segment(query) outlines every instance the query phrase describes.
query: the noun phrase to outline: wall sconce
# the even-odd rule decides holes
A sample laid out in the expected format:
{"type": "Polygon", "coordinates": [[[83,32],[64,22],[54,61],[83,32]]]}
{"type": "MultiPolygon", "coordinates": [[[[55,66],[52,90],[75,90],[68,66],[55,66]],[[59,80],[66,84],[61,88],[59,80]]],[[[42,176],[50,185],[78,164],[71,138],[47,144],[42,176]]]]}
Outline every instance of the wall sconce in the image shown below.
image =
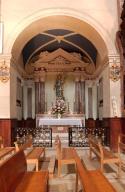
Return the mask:
{"type": "Polygon", "coordinates": [[[114,60],[112,66],[110,68],[110,79],[115,82],[119,80],[120,78],[121,68],[116,62],[116,60],[114,60]]]}
{"type": "Polygon", "coordinates": [[[0,81],[4,83],[5,83],[9,80],[10,76],[10,68],[5,64],[5,60],[4,62],[0,67],[0,81]]]}

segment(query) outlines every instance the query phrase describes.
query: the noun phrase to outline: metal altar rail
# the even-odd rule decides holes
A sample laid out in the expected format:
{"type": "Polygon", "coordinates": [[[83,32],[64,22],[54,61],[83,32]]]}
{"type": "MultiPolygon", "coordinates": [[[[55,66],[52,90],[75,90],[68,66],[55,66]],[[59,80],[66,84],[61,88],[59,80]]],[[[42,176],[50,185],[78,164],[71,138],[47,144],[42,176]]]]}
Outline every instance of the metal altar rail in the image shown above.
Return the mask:
{"type": "MultiPolygon", "coordinates": [[[[93,128],[87,127],[78,127],[74,126],[68,128],[68,141],[69,147],[85,147],[89,146],[88,141],[88,139],[89,133],[97,138],[101,138],[103,146],[104,145],[108,145],[108,141],[107,137],[106,128],[104,127],[93,128]]],[[[49,126],[43,126],[45,127],[31,128],[19,127],[14,129],[14,140],[16,140],[19,142],[17,143],[23,144],[27,135],[32,135],[33,141],[33,146],[37,146],[52,147],[52,128],[48,127],[49,126]]]]}
{"type": "Polygon", "coordinates": [[[100,138],[102,142],[103,145],[108,145],[107,140],[106,128],[104,127],[93,128],[87,127],[69,127],[69,146],[72,147],[88,147],[89,145],[88,140],[88,136],[91,135],[95,136],[96,138],[100,138]]]}
{"type": "Polygon", "coordinates": [[[25,143],[25,139],[27,135],[32,135],[33,141],[33,146],[38,147],[52,147],[52,129],[48,127],[44,126],[44,127],[33,128],[29,128],[21,127],[15,128],[14,133],[15,137],[14,141],[15,139],[18,143],[22,144],[25,143]]]}

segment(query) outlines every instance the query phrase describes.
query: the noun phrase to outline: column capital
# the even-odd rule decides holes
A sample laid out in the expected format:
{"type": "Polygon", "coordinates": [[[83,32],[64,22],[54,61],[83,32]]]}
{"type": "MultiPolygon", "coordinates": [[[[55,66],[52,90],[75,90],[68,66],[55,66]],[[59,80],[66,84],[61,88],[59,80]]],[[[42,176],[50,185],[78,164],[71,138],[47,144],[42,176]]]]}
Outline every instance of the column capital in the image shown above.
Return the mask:
{"type": "Polygon", "coordinates": [[[41,82],[45,82],[45,76],[40,76],[39,81],[41,82]]]}
{"type": "Polygon", "coordinates": [[[113,66],[111,65],[115,63],[114,62],[118,65],[120,65],[120,55],[118,54],[112,54],[108,55],[109,62],[109,66],[113,66]]]}
{"type": "Polygon", "coordinates": [[[80,79],[80,73],[78,72],[76,72],[73,74],[76,82],[78,82],[80,79]]]}
{"type": "Polygon", "coordinates": [[[81,76],[81,82],[84,82],[85,81],[85,77],[81,76]]]}
{"type": "Polygon", "coordinates": [[[39,77],[34,77],[34,82],[39,82],[39,77]]]}

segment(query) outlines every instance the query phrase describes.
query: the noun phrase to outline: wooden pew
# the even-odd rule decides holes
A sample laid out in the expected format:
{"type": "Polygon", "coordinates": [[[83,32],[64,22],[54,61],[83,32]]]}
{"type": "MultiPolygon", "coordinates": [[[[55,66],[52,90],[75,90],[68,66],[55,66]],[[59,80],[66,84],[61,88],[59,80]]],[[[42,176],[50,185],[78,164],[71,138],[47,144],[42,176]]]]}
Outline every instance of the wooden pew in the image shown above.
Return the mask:
{"type": "Polygon", "coordinates": [[[14,154],[15,150],[15,148],[13,147],[4,147],[6,148],[1,148],[0,151],[0,163],[5,159],[3,158],[7,158],[5,157],[10,154],[10,155],[14,154]]]}
{"type": "Polygon", "coordinates": [[[0,136],[0,148],[4,148],[4,143],[3,145],[4,141],[3,143],[3,138],[4,137],[0,136]]]}
{"type": "Polygon", "coordinates": [[[27,164],[35,164],[36,171],[40,170],[39,169],[39,161],[41,160],[41,156],[42,154],[44,158],[45,154],[45,148],[40,147],[36,147],[32,149],[32,150],[26,157],[27,164]]]}
{"type": "Polygon", "coordinates": [[[14,142],[15,147],[16,151],[18,151],[22,149],[25,150],[27,148],[31,147],[32,145],[32,137],[31,136],[27,136],[26,141],[23,145],[19,145],[17,141],[14,142]]]}
{"type": "Polygon", "coordinates": [[[14,154],[15,150],[15,148],[13,147],[4,147],[3,137],[1,135],[0,138],[0,163],[1,163],[6,159],[8,155],[10,155],[14,154]]]}
{"type": "Polygon", "coordinates": [[[119,168],[120,166],[119,175],[120,177],[121,173],[121,169],[124,168],[125,168],[125,159],[123,159],[123,154],[125,157],[125,135],[124,134],[120,134],[118,137],[118,153],[120,161],[119,168]]]}
{"type": "Polygon", "coordinates": [[[53,178],[54,177],[55,163],[55,156],[52,156],[51,155],[49,164],[48,168],[49,174],[49,178],[53,178]]]}
{"type": "MultiPolygon", "coordinates": [[[[116,192],[116,191],[109,181],[107,179],[102,173],[100,170],[87,170],[79,157],[76,151],[77,150],[72,149],[72,152],[74,156],[75,162],[76,160],[77,169],[77,173],[80,179],[82,187],[84,192],[95,192],[93,191],[98,192],[116,192]]],[[[77,179],[76,183],[77,185],[78,187],[78,176],[77,179]]],[[[79,188],[77,187],[77,189],[79,188]]]]}
{"type": "Polygon", "coordinates": [[[100,162],[100,168],[102,172],[103,170],[103,168],[104,164],[117,163],[118,165],[118,172],[117,174],[119,178],[119,169],[120,171],[119,164],[120,162],[118,154],[117,157],[115,154],[104,147],[102,146],[101,141],[96,139],[95,137],[89,136],[89,140],[90,152],[90,159],[92,159],[92,152],[96,155],[100,162]]]}
{"type": "Polygon", "coordinates": [[[72,148],[62,148],[61,145],[61,141],[59,137],[60,136],[56,136],[55,142],[56,152],[56,157],[58,161],[58,176],[60,176],[63,163],[64,164],[68,164],[66,165],[70,164],[74,164],[76,168],[76,161],[75,163],[74,157],[72,153],[72,148]]]}
{"type": "Polygon", "coordinates": [[[27,172],[27,166],[25,157],[24,152],[25,151],[21,150],[17,152],[10,158],[2,164],[0,166],[0,191],[3,192],[36,192],[34,191],[41,192],[47,192],[48,175],[48,171],[31,172],[27,172]]]}
{"type": "MultiPolygon", "coordinates": [[[[33,147],[35,148],[31,148],[30,152],[26,155],[26,158],[27,164],[35,164],[36,171],[40,170],[39,169],[39,162],[41,159],[42,154],[44,158],[45,156],[45,148],[41,147],[33,147]]],[[[32,138],[29,138],[26,143],[22,144],[24,145],[19,146],[17,142],[14,142],[16,150],[17,151],[21,150],[25,150],[30,147],[32,146],[32,138]]]]}

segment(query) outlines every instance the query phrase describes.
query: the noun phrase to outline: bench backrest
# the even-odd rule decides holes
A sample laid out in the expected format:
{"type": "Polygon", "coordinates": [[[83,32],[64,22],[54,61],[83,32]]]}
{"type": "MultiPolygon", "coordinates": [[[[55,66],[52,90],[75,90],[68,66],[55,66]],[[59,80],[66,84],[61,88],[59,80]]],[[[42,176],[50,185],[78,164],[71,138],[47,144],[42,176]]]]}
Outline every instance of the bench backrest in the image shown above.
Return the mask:
{"type": "Polygon", "coordinates": [[[57,155],[57,159],[61,159],[62,158],[61,151],[61,141],[59,136],[57,135],[55,139],[55,146],[57,155]]]}
{"type": "Polygon", "coordinates": [[[75,149],[72,149],[74,154],[74,158],[76,162],[78,174],[80,178],[82,186],[85,192],[94,192],[92,191],[101,192],[103,191],[108,192],[116,192],[116,191],[110,183],[102,173],[102,172],[98,170],[90,171],[92,170],[87,170],[83,163],[81,161],[75,149]]]}
{"type": "Polygon", "coordinates": [[[18,184],[19,184],[22,177],[26,171],[27,170],[27,166],[24,153],[23,150],[21,150],[15,153],[15,154],[2,164],[0,166],[0,191],[5,192],[14,192],[18,184]]]}
{"type": "Polygon", "coordinates": [[[26,150],[25,149],[32,146],[32,139],[33,138],[29,137],[25,140],[27,141],[22,145],[19,145],[17,141],[15,142],[14,143],[16,151],[22,150],[26,150]]]}
{"type": "Polygon", "coordinates": [[[76,162],[77,167],[77,171],[82,185],[84,190],[86,191],[84,192],[93,192],[94,188],[93,190],[93,186],[91,186],[90,179],[88,174],[88,170],[87,172],[85,165],[84,167],[84,163],[83,165],[75,149],[73,149],[74,151],[73,150],[74,156],[74,158],[76,162]]]}
{"type": "Polygon", "coordinates": [[[89,143],[90,147],[91,147],[95,149],[95,154],[97,151],[97,155],[101,158],[105,157],[104,156],[103,151],[103,147],[100,140],[96,139],[95,137],[89,136],[89,143]]]}
{"type": "Polygon", "coordinates": [[[0,148],[4,148],[3,139],[2,135],[1,137],[0,135],[0,148]]]}
{"type": "Polygon", "coordinates": [[[118,154],[121,159],[121,153],[125,153],[125,135],[123,134],[122,134],[118,136],[118,154]]]}

